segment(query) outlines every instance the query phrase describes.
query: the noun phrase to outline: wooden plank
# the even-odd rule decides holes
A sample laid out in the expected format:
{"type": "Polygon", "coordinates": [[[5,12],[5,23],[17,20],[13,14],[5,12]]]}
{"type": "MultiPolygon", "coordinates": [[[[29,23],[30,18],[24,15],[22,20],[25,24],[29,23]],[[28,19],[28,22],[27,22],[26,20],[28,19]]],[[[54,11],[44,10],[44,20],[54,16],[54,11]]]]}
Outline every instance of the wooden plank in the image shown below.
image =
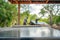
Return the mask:
{"type": "Polygon", "coordinates": [[[46,2],[21,2],[15,3],[17,2],[12,2],[12,4],[46,4],[46,2]]]}
{"type": "Polygon", "coordinates": [[[9,1],[13,4],[35,4],[46,3],[46,1],[37,1],[27,0],[29,1],[25,0],[27,1],[23,0],[25,1],[21,0],[23,1],[13,0],[7,0],[9,1]]]}

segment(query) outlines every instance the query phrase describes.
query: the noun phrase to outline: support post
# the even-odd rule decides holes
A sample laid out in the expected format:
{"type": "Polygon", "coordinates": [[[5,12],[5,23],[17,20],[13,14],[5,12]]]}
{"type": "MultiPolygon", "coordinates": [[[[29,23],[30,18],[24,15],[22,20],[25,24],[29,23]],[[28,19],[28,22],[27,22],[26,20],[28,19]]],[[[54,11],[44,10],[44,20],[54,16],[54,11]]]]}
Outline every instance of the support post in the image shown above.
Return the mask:
{"type": "Polygon", "coordinates": [[[20,25],[20,4],[18,4],[18,25],[20,25]]]}
{"type": "Polygon", "coordinates": [[[47,4],[49,0],[46,0],[46,4],[47,4]]]}

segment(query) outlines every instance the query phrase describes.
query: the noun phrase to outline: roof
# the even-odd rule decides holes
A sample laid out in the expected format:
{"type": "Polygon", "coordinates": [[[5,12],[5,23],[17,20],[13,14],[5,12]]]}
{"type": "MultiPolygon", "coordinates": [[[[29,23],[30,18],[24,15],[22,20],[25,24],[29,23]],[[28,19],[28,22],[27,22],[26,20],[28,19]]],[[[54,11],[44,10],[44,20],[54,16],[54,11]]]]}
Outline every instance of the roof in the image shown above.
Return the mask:
{"type": "Polygon", "coordinates": [[[38,4],[45,3],[43,4],[48,3],[60,3],[60,0],[7,0],[14,4],[38,4]]]}

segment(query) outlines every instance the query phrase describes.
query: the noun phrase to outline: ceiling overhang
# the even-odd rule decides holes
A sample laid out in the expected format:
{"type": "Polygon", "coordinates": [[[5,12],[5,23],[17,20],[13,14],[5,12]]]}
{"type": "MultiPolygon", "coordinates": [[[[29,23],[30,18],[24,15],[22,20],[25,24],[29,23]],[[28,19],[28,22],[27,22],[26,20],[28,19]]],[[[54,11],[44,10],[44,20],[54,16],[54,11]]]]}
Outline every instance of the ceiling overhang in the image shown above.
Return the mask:
{"type": "Polygon", "coordinates": [[[7,0],[13,4],[44,4],[49,3],[47,4],[52,3],[60,3],[60,0],[7,0]]]}

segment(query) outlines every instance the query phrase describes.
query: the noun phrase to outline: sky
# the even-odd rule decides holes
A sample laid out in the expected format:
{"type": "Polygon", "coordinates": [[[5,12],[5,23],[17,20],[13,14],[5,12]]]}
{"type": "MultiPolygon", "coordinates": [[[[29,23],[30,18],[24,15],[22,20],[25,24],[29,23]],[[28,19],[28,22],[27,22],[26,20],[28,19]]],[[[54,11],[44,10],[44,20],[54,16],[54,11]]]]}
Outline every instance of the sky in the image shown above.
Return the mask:
{"type": "MultiPolygon", "coordinates": [[[[34,10],[33,11],[32,9],[30,14],[35,14],[39,17],[41,17],[41,15],[39,13],[43,7],[42,5],[44,4],[31,4],[31,5],[34,10]]],[[[43,18],[49,17],[48,16],[48,14],[46,14],[43,18]]]]}
{"type": "MultiPolygon", "coordinates": [[[[42,16],[40,15],[39,14],[39,13],[43,7],[42,5],[44,4],[30,4],[28,5],[32,8],[28,9],[30,10],[30,14],[35,14],[39,17],[38,18],[42,16]]],[[[46,14],[43,18],[49,17],[48,16],[48,14],[46,14]]],[[[20,11],[23,12],[23,11],[24,10],[20,11]]]]}
{"type": "Polygon", "coordinates": [[[9,0],[4,0],[7,2],[9,0]]]}
{"type": "MultiPolygon", "coordinates": [[[[30,7],[28,8],[30,12],[30,14],[34,14],[38,15],[38,14],[43,7],[41,3],[40,5],[38,4],[39,5],[33,4],[29,4],[30,7]]],[[[23,10],[25,9],[21,9],[21,12],[25,11],[23,10]]],[[[26,5],[28,5],[27,3],[26,5]]]]}
{"type": "Polygon", "coordinates": [[[39,13],[42,8],[43,8],[42,4],[38,5],[34,4],[30,4],[30,6],[31,6],[33,10],[32,9],[30,14],[35,14],[39,16],[39,13]]]}
{"type": "MultiPolygon", "coordinates": [[[[44,9],[44,6],[42,5],[46,5],[48,4],[30,4],[28,5],[32,7],[28,9],[30,9],[30,14],[35,14],[39,17],[38,18],[42,16],[42,15],[39,14],[39,12],[40,12],[43,7],[44,9]]],[[[55,11],[57,11],[57,6],[52,9],[54,9],[53,13],[55,14],[55,11]]],[[[44,18],[47,18],[49,14],[47,14],[49,13],[45,14],[46,15],[42,17],[44,18]]],[[[50,5],[52,5],[51,3],[50,5]]],[[[26,3],[26,5],[27,5],[27,4],[26,3]]],[[[22,11],[23,11],[23,10],[22,9],[22,11]]]]}

